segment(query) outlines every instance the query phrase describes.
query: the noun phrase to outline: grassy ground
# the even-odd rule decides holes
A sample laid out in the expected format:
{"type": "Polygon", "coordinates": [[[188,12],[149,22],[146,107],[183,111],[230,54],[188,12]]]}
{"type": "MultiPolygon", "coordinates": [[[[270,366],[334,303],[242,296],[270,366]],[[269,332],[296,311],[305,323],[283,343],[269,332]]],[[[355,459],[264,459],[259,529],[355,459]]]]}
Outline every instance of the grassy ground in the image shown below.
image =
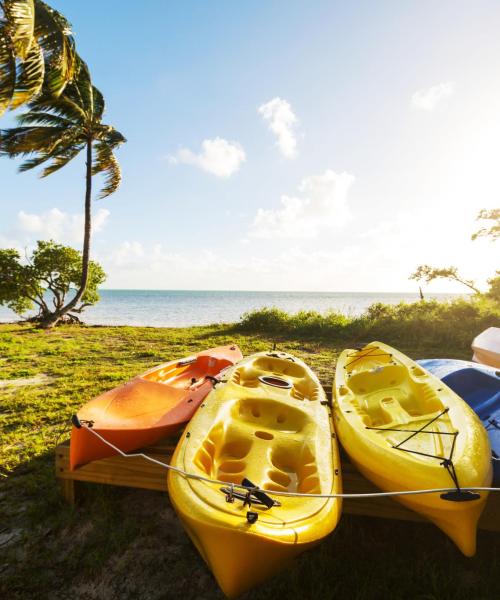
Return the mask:
{"type": "MultiPolygon", "coordinates": [[[[295,334],[275,333],[272,338],[228,326],[170,329],[66,326],[47,333],[26,326],[4,325],[0,327],[0,381],[41,376],[29,385],[0,387],[0,596],[14,600],[71,598],[116,600],[128,599],[155,600],[177,598],[219,599],[223,597],[210,574],[178,522],[166,494],[89,485],[84,486],[77,508],[68,507],[60,498],[53,472],[54,448],[58,440],[65,437],[70,417],[85,400],[160,362],[185,355],[196,350],[230,342],[238,342],[244,354],[270,348],[276,341],[278,348],[298,355],[314,368],[325,385],[331,383],[335,359],[343,348],[365,341],[366,332],[338,337],[331,335],[300,341],[295,334]]],[[[334,535],[316,549],[302,556],[290,570],[247,595],[245,599],[374,598],[498,598],[499,536],[480,531],[477,557],[466,560],[434,526],[344,516],[334,535]]],[[[414,358],[441,356],[469,358],[470,352],[465,342],[452,344],[430,335],[396,339],[390,329],[382,341],[392,343],[414,358]]]]}

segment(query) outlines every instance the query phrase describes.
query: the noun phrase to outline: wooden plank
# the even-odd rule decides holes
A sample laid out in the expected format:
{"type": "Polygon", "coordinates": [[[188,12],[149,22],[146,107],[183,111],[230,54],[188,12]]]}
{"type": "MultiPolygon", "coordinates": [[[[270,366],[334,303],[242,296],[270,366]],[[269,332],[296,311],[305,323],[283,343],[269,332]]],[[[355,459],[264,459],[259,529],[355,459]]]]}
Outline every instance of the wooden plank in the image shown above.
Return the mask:
{"type": "MultiPolygon", "coordinates": [[[[75,499],[74,482],[81,481],[162,491],[167,492],[166,469],[139,457],[127,458],[120,456],[95,461],[71,471],[69,467],[69,440],[56,447],[56,477],[60,480],[63,494],[68,501],[73,503],[75,499]]],[[[412,521],[425,521],[418,514],[406,508],[396,501],[389,498],[344,499],[343,504],[343,511],[348,514],[412,521]]],[[[342,466],[343,488],[346,493],[366,493],[379,491],[374,485],[363,477],[342,452],[342,466]]],[[[479,528],[492,531],[500,531],[500,493],[489,495],[488,502],[479,523],[479,528]]],[[[160,461],[168,463],[175,448],[175,440],[170,439],[161,441],[156,445],[140,450],[148,455],[160,461]]]]}
{"type": "MultiPolygon", "coordinates": [[[[150,462],[140,457],[127,458],[119,456],[94,461],[71,471],[69,463],[69,443],[67,442],[58,446],[56,450],[56,476],[60,479],[64,479],[146,489],[166,491],[166,470],[161,466],[150,462]]],[[[169,444],[164,442],[153,449],[145,449],[148,455],[160,461],[168,463],[174,448],[169,444]]]]}

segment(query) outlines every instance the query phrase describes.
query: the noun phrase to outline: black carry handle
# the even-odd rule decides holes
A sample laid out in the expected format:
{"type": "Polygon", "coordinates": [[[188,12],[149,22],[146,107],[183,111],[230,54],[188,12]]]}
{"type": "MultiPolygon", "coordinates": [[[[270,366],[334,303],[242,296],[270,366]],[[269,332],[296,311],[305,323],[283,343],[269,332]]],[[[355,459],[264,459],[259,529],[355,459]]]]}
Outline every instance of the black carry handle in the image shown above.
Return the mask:
{"type": "Polygon", "coordinates": [[[94,420],[89,420],[81,419],[81,421],[75,413],[71,418],[72,423],[76,428],[81,429],[83,425],[87,425],[87,427],[92,428],[94,424],[94,420]]]}
{"type": "MultiPolygon", "coordinates": [[[[259,490],[260,491],[252,491],[252,495],[268,508],[272,508],[276,504],[274,500],[268,495],[264,492],[259,490]]],[[[241,483],[244,487],[252,489],[258,487],[246,478],[244,478],[241,483]]]]}

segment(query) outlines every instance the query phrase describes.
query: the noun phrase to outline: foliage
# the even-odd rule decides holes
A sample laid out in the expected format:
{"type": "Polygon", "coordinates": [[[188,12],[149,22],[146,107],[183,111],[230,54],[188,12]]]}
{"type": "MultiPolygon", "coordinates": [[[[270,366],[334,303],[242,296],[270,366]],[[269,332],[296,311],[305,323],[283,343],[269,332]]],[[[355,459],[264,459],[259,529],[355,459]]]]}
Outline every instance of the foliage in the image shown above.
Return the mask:
{"type": "MultiPolygon", "coordinates": [[[[39,241],[36,248],[26,262],[22,262],[19,253],[13,249],[0,249],[0,304],[6,305],[18,314],[22,314],[36,306],[39,313],[30,320],[43,322],[65,305],[67,295],[74,292],[80,281],[82,265],[82,253],[70,247],[52,242],[39,241]]],[[[100,265],[91,261],[89,280],[80,304],[74,307],[69,315],[69,320],[79,320],[75,313],[80,314],[86,307],[96,303],[99,299],[97,287],[105,281],[105,274],[100,265]]]]}
{"type": "Polygon", "coordinates": [[[500,304],[500,272],[498,269],[495,276],[487,280],[488,285],[489,283],[489,289],[487,293],[487,296],[496,302],[500,304]]]}
{"type": "MultiPolygon", "coordinates": [[[[88,598],[161,600],[167,598],[219,600],[223,597],[203,561],[182,528],[165,493],[78,482],[78,504],[70,509],[61,499],[54,473],[54,446],[68,436],[70,417],[83,402],[158,363],[188,355],[200,349],[236,342],[245,354],[272,348],[276,337],[260,333],[236,333],[230,326],[198,327],[182,329],[154,328],[61,326],[49,334],[26,325],[0,325],[0,381],[46,373],[52,378],[51,383],[3,388],[0,418],[0,511],[2,518],[0,596],[13,600],[88,598]],[[11,543],[2,542],[14,531],[18,537],[11,543]]],[[[500,562],[500,536],[480,530],[478,534],[478,555],[473,559],[464,558],[437,528],[430,524],[392,521],[351,516],[345,512],[333,535],[295,561],[293,566],[244,597],[249,600],[352,598],[356,600],[379,598],[452,598],[460,600],[497,597],[500,562]]],[[[277,348],[297,355],[313,368],[325,386],[332,382],[336,356],[343,348],[356,346],[357,338],[339,340],[334,334],[306,341],[288,338],[286,329],[277,348]]],[[[402,339],[396,346],[413,358],[436,357],[470,358],[470,347],[428,337],[425,329],[416,339],[402,339]]]]}
{"type": "Polygon", "coordinates": [[[497,240],[500,236],[500,207],[495,209],[482,209],[478,215],[477,220],[484,221],[492,221],[492,224],[487,227],[484,227],[480,229],[472,235],[472,240],[475,240],[480,237],[484,237],[491,238],[491,242],[497,240]]]}
{"type": "Polygon", "coordinates": [[[48,94],[59,96],[78,70],[74,43],[69,23],[61,14],[40,0],[0,0],[0,116],[8,109],[13,110],[32,100],[43,90],[48,94]]]}
{"type": "Polygon", "coordinates": [[[78,58],[78,74],[65,88],[63,93],[57,97],[50,93],[43,93],[29,103],[29,111],[18,117],[20,126],[0,132],[0,156],[27,158],[20,166],[21,172],[45,165],[40,176],[45,177],[64,167],[82,151],[86,151],[86,177],[83,248],[80,284],[73,298],[53,312],[51,316],[42,323],[43,327],[49,328],[55,326],[59,320],[72,311],[83,298],[89,278],[90,258],[92,179],[94,175],[101,174],[105,177],[99,198],[108,196],[117,190],[121,181],[121,170],[113,151],[126,140],[124,136],[111,126],[102,122],[105,105],[103,95],[93,84],[86,64],[78,58]]]}
{"type": "Polygon", "coordinates": [[[67,85],[63,93],[57,98],[49,94],[42,94],[29,104],[29,110],[17,118],[21,126],[2,131],[0,142],[0,154],[11,158],[20,157],[30,157],[21,164],[20,171],[26,171],[47,163],[41,174],[44,178],[65,166],[90,144],[95,143],[92,158],[92,176],[101,173],[105,176],[104,186],[100,194],[101,199],[118,190],[121,179],[120,167],[113,153],[118,146],[126,141],[123,135],[114,128],[102,122],[105,105],[101,92],[92,84],[89,71],[85,63],[78,59],[80,65],[77,78],[67,85]]]}
{"type": "Polygon", "coordinates": [[[278,308],[266,308],[245,314],[237,327],[238,330],[276,336],[277,339],[292,337],[309,339],[313,338],[352,339],[363,341],[377,339],[395,344],[405,341],[417,343],[420,337],[439,343],[446,341],[456,347],[465,349],[478,332],[497,323],[500,318],[500,306],[485,298],[477,297],[472,300],[458,299],[452,302],[424,301],[391,305],[379,303],[373,304],[362,316],[350,317],[334,312],[322,314],[313,311],[290,314],[278,308]]]}
{"type": "Polygon", "coordinates": [[[332,311],[322,314],[315,311],[300,311],[294,314],[290,314],[283,310],[275,307],[266,307],[261,309],[248,312],[243,315],[238,327],[242,330],[262,333],[279,334],[280,332],[299,335],[307,333],[317,335],[341,331],[351,323],[349,317],[332,311]]]}
{"type": "Polygon", "coordinates": [[[471,289],[478,294],[481,292],[475,286],[474,281],[466,279],[459,275],[457,267],[436,268],[428,265],[420,265],[413,274],[411,274],[409,278],[410,280],[423,281],[427,284],[437,279],[447,279],[461,283],[471,289]]]}

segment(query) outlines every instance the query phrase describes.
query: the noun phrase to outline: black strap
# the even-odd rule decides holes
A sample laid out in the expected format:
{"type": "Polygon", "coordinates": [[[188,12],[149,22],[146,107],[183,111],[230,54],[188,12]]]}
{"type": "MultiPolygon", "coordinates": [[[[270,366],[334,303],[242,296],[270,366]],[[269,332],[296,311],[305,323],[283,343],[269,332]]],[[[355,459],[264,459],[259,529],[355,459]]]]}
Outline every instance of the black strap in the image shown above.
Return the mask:
{"type": "Polygon", "coordinates": [[[205,379],[211,382],[214,388],[221,381],[217,378],[206,374],[205,379]]]}
{"type": "Polygon", "coordinates": [[[81,425],[87,425],[90,429],[94,424],[94,420],[79,419],[77,415],[75,414],[71,417],[71,421],[74,426],[79,429],[83,426],[81,425]]]}

